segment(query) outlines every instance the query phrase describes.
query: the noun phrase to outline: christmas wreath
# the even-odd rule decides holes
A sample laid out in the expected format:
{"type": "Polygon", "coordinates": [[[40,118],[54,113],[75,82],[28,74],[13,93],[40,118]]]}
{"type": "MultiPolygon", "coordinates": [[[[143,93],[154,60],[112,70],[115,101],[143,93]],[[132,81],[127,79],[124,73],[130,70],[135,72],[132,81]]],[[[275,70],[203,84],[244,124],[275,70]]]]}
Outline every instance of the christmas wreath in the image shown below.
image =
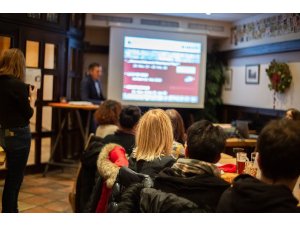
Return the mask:
{"type": "Polygon", "coordinates": [[[287,88],[289,88],[291,83],[292,79],[291,73],[289,67],[286,63],[278,62],[277,63],[274,59],[266,70],[266,72],[269,78],[271,83],[269,85],[270,90],[274,90],[275,92],[284,93],[287,88]]]}
{"type": "Polygon", "coordinates": [[[268,85],[270,90],[274,90],[273,99],[273,108],[275,109],[276,94],[277,92],[282,93],[286,92],[284,91],[289,88],[292,80],[292,76],[289,67],[286,63],[278,62],[275,61],[277,60],[273,60],[270,64],[269,66],[266,70],[267,76],[268,76],[270,80],[270,84],[268,85]]]}

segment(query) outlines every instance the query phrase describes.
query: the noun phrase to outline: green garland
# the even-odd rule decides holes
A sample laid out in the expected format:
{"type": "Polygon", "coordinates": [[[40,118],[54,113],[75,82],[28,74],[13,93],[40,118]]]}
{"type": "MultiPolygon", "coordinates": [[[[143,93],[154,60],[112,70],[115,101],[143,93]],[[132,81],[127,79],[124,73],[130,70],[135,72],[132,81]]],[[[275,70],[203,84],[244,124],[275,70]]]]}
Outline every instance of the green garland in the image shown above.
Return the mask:
{"type": "Polygon", "coordinates": [[[290,86],[292,80],[292,76],[288,65],[285,63],[280,62],[276,62],[274,59],[266,70],[266,72],[269,78],[271,83],[268,85],[270,90],[274,90],[274,92],[284,93],[286,89],[288,89],[290,86]]]}

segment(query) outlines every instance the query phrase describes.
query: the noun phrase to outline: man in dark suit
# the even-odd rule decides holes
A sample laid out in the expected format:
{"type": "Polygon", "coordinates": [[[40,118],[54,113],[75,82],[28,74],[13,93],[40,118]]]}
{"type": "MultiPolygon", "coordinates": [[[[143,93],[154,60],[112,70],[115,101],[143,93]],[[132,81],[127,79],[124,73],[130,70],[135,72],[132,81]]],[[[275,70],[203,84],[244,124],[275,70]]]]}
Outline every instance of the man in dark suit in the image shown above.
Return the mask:
{"type": "Polygon", "coordinates": [[[88,75],[83,78],[81,82],[81,100],[84,101],[88,101],[93,103],[94,104],[99,104],[105,99],[102,92],[102,86],[100,80],[100,79],[102,75],[102,66],[97,63],[93,63],[89,65],[88,71],[88,75]]]}

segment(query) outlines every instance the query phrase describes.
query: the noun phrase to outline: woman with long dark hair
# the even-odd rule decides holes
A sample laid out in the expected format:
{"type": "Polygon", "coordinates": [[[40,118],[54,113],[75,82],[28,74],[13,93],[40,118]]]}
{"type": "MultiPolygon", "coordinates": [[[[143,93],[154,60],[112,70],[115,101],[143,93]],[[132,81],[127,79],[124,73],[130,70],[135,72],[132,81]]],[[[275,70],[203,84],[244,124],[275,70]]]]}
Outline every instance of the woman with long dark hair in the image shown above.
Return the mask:
{"type": "Polygon", "coordinates": [[[183,119],[182,118],[178,111],[174,109],[169,109],[165,111],[171,121],[173,130],[174,142],[173,140],[172,154],[176,159],[178,158],[185,157],[185,151],[184,144],[185,146],[186,137],[183,119]]]}
{"type": "Polygon", "coordinates": [[[2,200],[2,212],[7,213],[9,212],[14,213],[18,212],[18,195],[23,179],[25,169],[29,154],[31,141],[31,134],[29,126],[29,120],[33,114],[33,109],[37,94],[36,88],[32,88],[24,83],[25,71],[25,59],[23,53],[18,49],[10,49],[5,51],[0,60],[0,143],[6,153],[6,163],[7,171],[3,193],[2,200]]]}

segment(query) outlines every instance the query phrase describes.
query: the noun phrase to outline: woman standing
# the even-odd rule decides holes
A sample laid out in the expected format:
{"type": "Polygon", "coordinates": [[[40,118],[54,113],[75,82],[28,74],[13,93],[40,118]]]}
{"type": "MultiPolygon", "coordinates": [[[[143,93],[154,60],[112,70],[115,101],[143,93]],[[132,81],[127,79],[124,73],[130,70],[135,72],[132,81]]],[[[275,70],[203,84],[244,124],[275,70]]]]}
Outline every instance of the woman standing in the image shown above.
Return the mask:
{"type": "Polygon", "coordinates": [[[10,212],[14,213],[18,212],[18,195],[23,180],[25,167],[27,162],[30,149],[31,139],[31,133],[29,127],[29,120],[33,114],[33,109],[37,94],[36,88],[32,88],[24,83],[25,69],[25,59],[23,53],[18,49],[10,49],[5,51],[0,60],[0,142],[3,146],[6,152],[7,162],[6,161],[7,171],[2,199],[2,213],[10,212]]]}

